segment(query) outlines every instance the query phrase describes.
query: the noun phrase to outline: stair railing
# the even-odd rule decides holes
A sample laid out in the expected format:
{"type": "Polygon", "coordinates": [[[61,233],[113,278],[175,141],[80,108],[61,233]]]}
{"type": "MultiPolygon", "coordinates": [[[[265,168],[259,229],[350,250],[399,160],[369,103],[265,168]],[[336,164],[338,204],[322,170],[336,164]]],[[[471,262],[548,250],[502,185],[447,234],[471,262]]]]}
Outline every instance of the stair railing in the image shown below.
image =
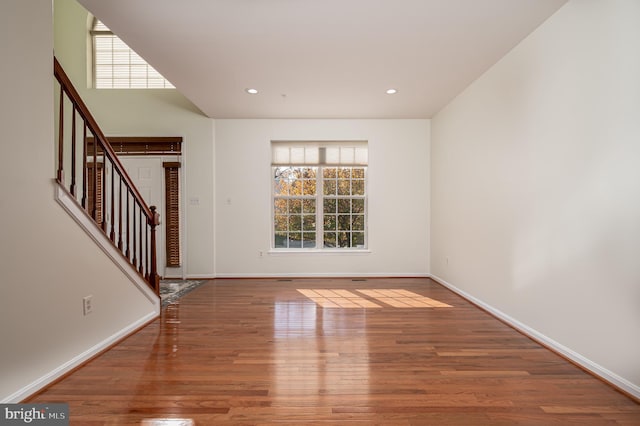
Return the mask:
{"type": "Polygon", "coordinates": [[[57,146],[57,167],[56,180],[76,200],[139,274],[143,277],[155,292],[159,294],[159,277],[157,273],[156,254],[156,228],[159,223],[159,216],[155,206],[148,207],[109,143],[58,61],[54,57],[54,75],[59,85],[59,105],[56,112],[58,129],[57,146]]]}

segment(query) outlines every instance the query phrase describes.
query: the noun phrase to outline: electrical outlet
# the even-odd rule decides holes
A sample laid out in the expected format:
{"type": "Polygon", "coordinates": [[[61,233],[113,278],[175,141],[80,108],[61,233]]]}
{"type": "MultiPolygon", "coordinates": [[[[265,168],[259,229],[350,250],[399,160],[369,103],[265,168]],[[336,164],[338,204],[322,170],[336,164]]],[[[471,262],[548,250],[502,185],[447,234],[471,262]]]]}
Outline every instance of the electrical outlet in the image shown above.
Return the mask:
{"type": "Polygon", "coordinates": [[[90,295],[83,298],[83,315],[88,315],[93,312],[92,311],[92,295],[90,295]]]}

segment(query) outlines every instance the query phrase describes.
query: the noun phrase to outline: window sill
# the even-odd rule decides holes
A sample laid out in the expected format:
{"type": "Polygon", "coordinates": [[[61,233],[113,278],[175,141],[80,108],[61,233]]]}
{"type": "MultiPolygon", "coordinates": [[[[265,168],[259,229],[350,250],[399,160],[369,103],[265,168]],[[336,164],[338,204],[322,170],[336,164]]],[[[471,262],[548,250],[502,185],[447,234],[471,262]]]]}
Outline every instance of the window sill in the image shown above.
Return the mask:
{"type": "Polygon", "coordinates": [[[371,249],[271,249],[267,251],[267,255],[291,255],[293,254],[310,255],[367,255],[371,253],[371,249]]]}

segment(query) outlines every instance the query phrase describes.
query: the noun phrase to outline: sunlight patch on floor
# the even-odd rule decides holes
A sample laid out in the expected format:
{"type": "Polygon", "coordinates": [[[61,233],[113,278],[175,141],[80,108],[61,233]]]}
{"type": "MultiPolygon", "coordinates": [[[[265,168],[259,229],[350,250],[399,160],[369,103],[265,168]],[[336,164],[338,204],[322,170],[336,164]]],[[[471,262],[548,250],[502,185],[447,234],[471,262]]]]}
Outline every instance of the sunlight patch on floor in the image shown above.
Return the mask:
{"type": "Polygon", "coordinates": [[[323,308],[381,308],[381,306],[375,303],[361,297],[347,290],[338,289],[334,290],[320,289],[298,289],[297,291],[309,298],[323,308]]]}
{"type": "Polygon", "coordinates": [[[430,308],[453,307],[450,305],[406,290],[400,289],[382,289],[378,290],[358,289],[357,291],[367,296],[394,307],[401,308],[412,308],[425,307],[430,308]]]}
{"type": "Polygon", "coordinates": [[[381,308],[382,306],[368,299],[373,299],[377,302],[397,308],[433,308],[452,307],[451,305],[402,289],[383,289],[379,290],[367,289],[359,289],[355,290],[368,298],[365,298],[345,289],[298,289],[296,290],[323,308],[381,308]]]}

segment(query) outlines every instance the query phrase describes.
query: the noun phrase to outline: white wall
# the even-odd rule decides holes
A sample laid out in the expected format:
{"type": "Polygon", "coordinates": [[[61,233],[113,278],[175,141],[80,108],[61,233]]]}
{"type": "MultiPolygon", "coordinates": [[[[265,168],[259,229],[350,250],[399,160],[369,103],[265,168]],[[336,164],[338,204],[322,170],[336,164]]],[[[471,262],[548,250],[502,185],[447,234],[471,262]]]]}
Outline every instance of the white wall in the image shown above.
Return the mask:
{"type": "Polygon", "coordinates": [[[69,362],[85,356],[97,345],[155,316],[156,312],[153,303],[144,297],[54,200],[54,176],[53,107],[54,103],[52,58],[53,40],[51,0],[5,0],[0,3],[0,27],[3,41],[0,45],[0,79],[5,82],[0,100],[0,122],[3,156],[0,178],[0,268],[2,275],[0,285],[0,401],[18,401],[70,366],[69,362]],[[82,297],[93,294],[94,312],[85,318],[82,313],[82,297]]]}
{"type": "Polygon", "coordinates": [[[429,120],[216,120],[215,126],[216,212],[216,267],[218,276],[270,276],[293,275],[297,276],[340,275],[426,275],[429,270],[428,224],[429,204],[429,120]],[[259,251],[269,251],[271,238],[271,157],[270,140],[367,140],[369,144],[368,193],[368,238],[370,254],[266,254],[260,258],[259,251]]]}
{"type": "Polygon", "coordinates": [[[560,345],[592,367],[639,397],[640,391],[640,1],[582,0],[568,3],[435,117],[432,123],[432,273],[447,282],[560,345]]]}
{"type": "Polygon", "coordinates": [[[89,23],[88,12],[74,0],[55,0],[55,54],[103,131],[108,136],[180,136],[184,137],[182,162],[185,181],[181,189],[184,202],[183,223],[186,227],[183,255],[187,277],[210,277],[214,276],[213,229],[213,124],[211,119],[205,116],[189,101],[176,90],[142,90],[89,89],[87,82],[87,51],[91,44],[87,31],[89,23]],[[198,198],[198,204],[190,204],[189,199],[198,198]]]}

